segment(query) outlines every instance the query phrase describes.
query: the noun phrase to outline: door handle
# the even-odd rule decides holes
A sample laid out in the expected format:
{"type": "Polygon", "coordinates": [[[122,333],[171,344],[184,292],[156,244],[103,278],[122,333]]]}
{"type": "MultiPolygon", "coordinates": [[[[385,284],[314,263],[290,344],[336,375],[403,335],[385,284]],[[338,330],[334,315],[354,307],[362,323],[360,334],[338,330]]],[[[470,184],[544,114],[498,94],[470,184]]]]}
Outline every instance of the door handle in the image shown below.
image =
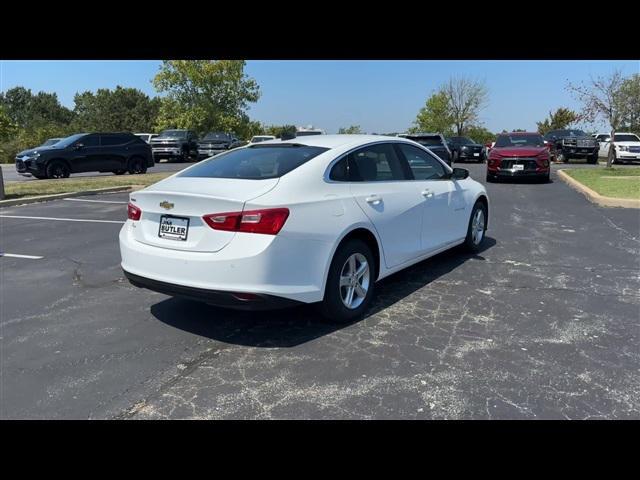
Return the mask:
{"type": "Polygon", "coordinates": [[[375,194],[373,194],[365,198],[365,201],[370,204],[375,205],[381,204],[382,198],[375,194]]]}
{"type": "Polygon", "coordinates": [[[426,189],[421,192],[422,196],[426,198],[430,198],[433,197],[433,193],[431,190],[427,189],[426,189]]]}

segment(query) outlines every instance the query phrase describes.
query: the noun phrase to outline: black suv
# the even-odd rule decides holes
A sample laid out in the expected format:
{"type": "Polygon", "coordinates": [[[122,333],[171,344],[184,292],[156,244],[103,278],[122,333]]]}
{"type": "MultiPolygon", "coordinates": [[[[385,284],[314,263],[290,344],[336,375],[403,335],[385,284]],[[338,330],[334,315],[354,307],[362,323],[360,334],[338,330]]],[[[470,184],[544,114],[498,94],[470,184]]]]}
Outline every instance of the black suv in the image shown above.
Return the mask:
{"type": "Polygon", "coordinates": [[[196,159],[198,151],[198,137],[194,131],[181,129],[163,130],[157,137],[151,139],[150,143],[155,161],[165,158],[171,160],[177,160],[181,162],[188,162],[192,157],[196,159]]]}
{"type": "Polygon", "coordinates": [[[451,160],[452,156],[446,141],[443,135],[439,133],[416,133],[414,134],[398,134],[398,137],[406,138],[414,141],[426,147],[443,160],[451,167],[451,160]]]}
{"type": "Polygon", "coordinates": [[[484,160],[483,145],[477,143],[468,137],[456,136],[447,139],[448,146],[452,155],[452,162],[474,160],[472,161],[483,162],[484,160]]]}
{"type": "Polygon", "coordinates": [[[244,143],[233,135],[228,134],[224,132],[208,132],[198,143],[198,160],[210,157],[224,151],[232,149],[242,145],[244,143]]]}
{"type": "Polygon", "coordinates": [[[597,164],[598,157],[599,145],[597,140],[583,131],[572,129],[560,129],[550,131],[544,136],[544,140],[548,147],[552,158],[556,161],[566,163],[571,159],[576,158],[586,158],[588,163],[597,164]]]}
{"type": "Polygon", "coordinates": [[[152,167],[154,163],[150,146],[145,142],[131,133],[88,133],[76,134],[63,139],[54,144],[24,151],[17,154],[15,164],[17,172],[24,175],[30,174],[39,179],[50,178],[67,178],[71,173],[90,172],[112,172],[118,175],[128,172],[132,174],[145,173],[148,167],[152,167]]]}

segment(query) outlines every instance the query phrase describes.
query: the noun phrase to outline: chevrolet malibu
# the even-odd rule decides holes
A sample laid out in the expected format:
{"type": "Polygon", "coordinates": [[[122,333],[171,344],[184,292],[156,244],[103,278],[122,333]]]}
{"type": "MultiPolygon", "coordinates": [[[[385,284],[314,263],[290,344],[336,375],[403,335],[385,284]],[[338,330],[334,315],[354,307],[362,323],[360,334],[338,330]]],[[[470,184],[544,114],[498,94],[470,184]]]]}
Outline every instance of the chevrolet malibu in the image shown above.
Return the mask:
{"type": "Polygon", "coordinates": [[[263,309],[303,303],[317,303],[324,316],[334,321],[348,321],[364,313],[374,294],[375,282],[411,265],[460,244],[472,251],[480,250],[488,223],[489,203],[484,186],[470,178],[467,169],[453,169],[416,142],[402,138],[359,135],[320,135],[268,141],[226,152],[188,168],[130,196],[128,218],[119,235],[123,272],[133,285],[171,295],[199,300],[214,305],[247,309],[263,309]]]}

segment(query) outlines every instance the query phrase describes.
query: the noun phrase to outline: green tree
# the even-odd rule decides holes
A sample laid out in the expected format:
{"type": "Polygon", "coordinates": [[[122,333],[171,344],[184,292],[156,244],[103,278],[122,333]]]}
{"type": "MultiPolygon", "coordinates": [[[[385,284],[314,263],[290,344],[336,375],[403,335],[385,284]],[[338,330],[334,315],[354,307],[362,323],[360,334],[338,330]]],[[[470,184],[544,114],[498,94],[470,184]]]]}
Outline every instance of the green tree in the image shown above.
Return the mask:
{"type": "Polygon", "coordinates": [[[479,143],[484,144],[495,140],[496,134],[490,131],[484,127],[472,125],[465,128],[464,135],[469,137],[475,141],[479,143]]]}
{"type": "Polygon", "coordinates": [[[290,136],[296,133],[297,129],[295,125],[284,125],[280,126],[274,125],[266,126],[264,129],[265,134],[270,135],[276,136],[278,138],[282,138],[283,135],[286,134],[290,136]]]}
{"type": "Polygon", "coordinates": [[[549,111],[549,117],[541,122],[537,122],[538,133],[544,135],[551,130],[562,129],[569,127],[578,120],[578,115],[573,111],[569,109],[560,107],[554,112],[549,111]]]}
{"type": "Polygon", "coordinates": [[[363,133],[361,129],[360,125],[352,125],[348,127],[340,127],[338,131],[338,134],[359,134],[363,133]]]}
{"type": "Polygon", "coordinates": [[[160,112],[157,123],[158,128],[187,128],[202,132],[217,130],[224,131],[234,131],[240,129],[246,117],[246,111],[250,103],[257,102],[260,96],[259,87],[256,81],[244,73],[245,61],[237,60],[169,60],[162,63],[159,71],[153,79],[153,84],[158,92],[166,95],[160,106],[160,112]]]}
{"type": "Polygon", "coordinates": [[[148,95],[137,89],[118,86],[114,90],[106,89],[98,89],[95,93],[88,91],[76,94],[74,98],[75,106],[75,128],[80,131],[116,131],[147,132],[152,131],[160,108],[160,100],[156,98],[151,99],[148,95]]]}
{"type": "Polygon", "coordinates": [[[637,134],[640,134],[640,74],[635,74],[624,80],[620,88],[620,94],[624,101],[623,110],[623,129],[628,130],[637,134]]]}
{"type": "Polygon", "coordinates": [[[61,105],[55,93],[39,92],[34,95],[30,89],[19,86],[8,90],[4,94],[0,93],[0,103],[4,108],[6,114],[11,120],[16,125],[20,128],[31,129],[50,124],[68,125],[73,120],[73,112],[67,108],[61,105]]]}
{"type": "Polygon", "coordinates": [[[413,125],[409,130],[410,133],[426,132],[438,132],[450,136],[453,132],[453,119],[451,115],[447,95],[442,89],[429,97],[425,102],[425,106],[421,108],[415,120],[413,125]]]}
{"type": "Polygon", "coordinates": [[[14,124],[10,118],[6,113],[4,107],[0,104],[0,142],[4,142],[8,140],[16,134],[18,127],[14,124]]]}

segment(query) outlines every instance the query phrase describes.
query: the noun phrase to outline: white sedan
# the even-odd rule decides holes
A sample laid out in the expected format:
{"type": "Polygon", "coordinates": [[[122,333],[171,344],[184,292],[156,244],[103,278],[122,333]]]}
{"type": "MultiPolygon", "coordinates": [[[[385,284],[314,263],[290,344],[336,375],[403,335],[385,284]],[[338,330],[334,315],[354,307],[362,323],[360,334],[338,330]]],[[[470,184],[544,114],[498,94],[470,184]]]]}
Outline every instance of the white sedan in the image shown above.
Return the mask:
{"type": "Polygon", "coordinates": [[[335,321],[347,321],[361,315],[372,300],[375,282],[422,260],[462,243],[470,251],[480,250],[488,223],[489,203],[484,186],[470,178],[466,169],[452,169],[420,144],[403,138],[360,135],[317,135],[284,141],[274,140],[232,150],[192,166],[130,196],[128,218],[119,235],[123,271],[133,285],[176,296],[200,300],[210,304],[247,309],[263,309],[299,303],[318,303],[324,315],[335,321]]]}

